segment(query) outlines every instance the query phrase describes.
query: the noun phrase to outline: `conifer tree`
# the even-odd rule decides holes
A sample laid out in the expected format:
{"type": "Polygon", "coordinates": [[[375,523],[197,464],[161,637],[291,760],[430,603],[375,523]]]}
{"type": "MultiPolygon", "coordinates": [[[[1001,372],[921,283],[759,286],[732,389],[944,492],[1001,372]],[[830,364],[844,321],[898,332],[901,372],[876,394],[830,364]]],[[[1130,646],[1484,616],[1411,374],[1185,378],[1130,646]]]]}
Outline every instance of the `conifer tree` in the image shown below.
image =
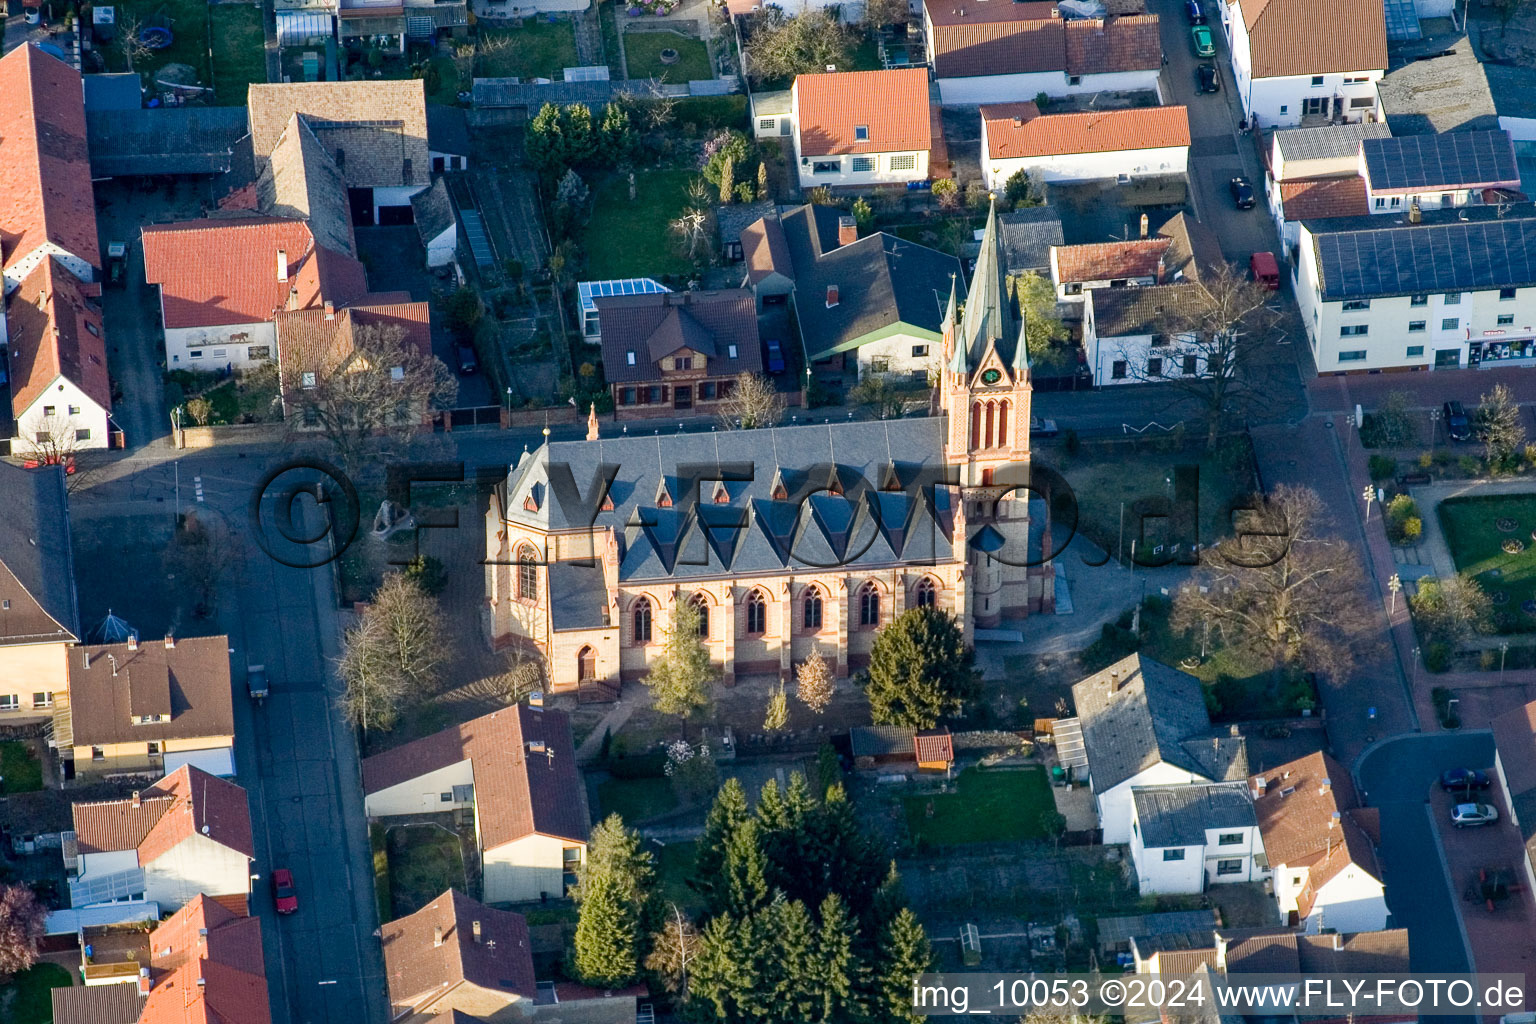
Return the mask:
{"type": "Polygon", "coordinates": [[[653,932],[658,922],[653,896],[654,872],[652,855],[642,847],[639,835],[625,828],[621,818],[615,813],[593,828],[576,892],[579,914],[571,960],[572,972],[585,984],[607,988],[626,986],[638,976],[642,959],[641,940],[653,932]]]}
{"type": "Polygon", "coordinates": [[[697,844],[695,872],[691,885],[706,901],[712,909],[723,905],[723,892],[722,879],[728,845],[743,823],[751,817],[744,790],[738,778],[728,777],[720,787],[706,819],[703,832],[697,844]]]}
{"type": "Polygon", "coordinates": [[[747,820],[732,836],[727,847],[723,871],[724,899],[719,906],[710,909],[729,912],[743,917],[760,909],[768,903],[771,894],[766,860],[757,821],[747,820]]]}
{"type": "Polygon", "coordinates": [[[853,981],[858,969],[858,961],[854,954],[856,927],[836,893],[827,895],[820,907],[821,924],[817,935],[815,962],[816,988],[820,1000],[818,1021],[844,1020],[849,1019],[853,992],[853,981]]]}
{"type": "Polygon", "coordinates": [[[933,960],[932,949],[921,924],[909,908],[902,908],[881,935],[876,956],[875,996],[877,1004],[871,1010],[880,1020],[914,1022],[922,1020],[912,1010],[912,983],[915,978],[929,969],[933,960]]]}

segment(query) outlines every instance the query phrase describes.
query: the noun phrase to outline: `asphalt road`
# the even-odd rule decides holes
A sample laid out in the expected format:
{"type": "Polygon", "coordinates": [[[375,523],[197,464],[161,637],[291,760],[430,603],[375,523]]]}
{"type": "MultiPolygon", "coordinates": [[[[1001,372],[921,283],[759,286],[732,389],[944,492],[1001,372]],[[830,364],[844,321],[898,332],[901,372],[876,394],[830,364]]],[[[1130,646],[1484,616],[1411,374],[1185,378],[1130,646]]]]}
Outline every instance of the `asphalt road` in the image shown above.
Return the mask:
{"type": "Polygon", "coordinates": [[[1430,816],[1429,795],[1441,772],[1452,767],[1492,768],[1494,750],[1491,734],[1483,732],[1396,736],[1366,751],[1355,765],[1355,777],[1369,805],[1381,808],[1381,855],[1389,907],[1395,924],[1409,929],[1412,971],[1461,972],[1469,970],[1470,957],[1438,833],[1430,816]]]}

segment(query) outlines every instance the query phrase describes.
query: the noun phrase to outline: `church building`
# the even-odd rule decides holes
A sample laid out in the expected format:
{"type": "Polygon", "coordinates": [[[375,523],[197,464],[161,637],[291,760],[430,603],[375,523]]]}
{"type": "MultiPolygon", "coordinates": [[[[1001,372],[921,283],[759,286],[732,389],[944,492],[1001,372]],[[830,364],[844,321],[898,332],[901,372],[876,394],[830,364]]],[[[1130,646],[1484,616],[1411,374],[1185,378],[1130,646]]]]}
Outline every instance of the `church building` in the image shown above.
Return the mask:
{"type": "Polygon", "coordinates": [[[486,626],[494,648],[526,647],[546,659],[552,690],[611,700],[625,682],[639,680],[663,649],[678,601],[700,609],[700,634],[728,685],[747,675],[793,679],[795,667],[816,650],[844,677],[866,665],[876,632],[911,606],[933,606],[956,615],[970,641],[975,630],[1054,608],[1054,566],[1039,559],[1046,524],[1030,538],[1029,443],[1031,384],[1022,324],[1012,307],[995,211],[990,215],[964,311],[953,281],[943,326],[943,364],[929,417],[797,425],[763,429],[550,442],[523,455],[494,493],[487,517],[486,626]]]}

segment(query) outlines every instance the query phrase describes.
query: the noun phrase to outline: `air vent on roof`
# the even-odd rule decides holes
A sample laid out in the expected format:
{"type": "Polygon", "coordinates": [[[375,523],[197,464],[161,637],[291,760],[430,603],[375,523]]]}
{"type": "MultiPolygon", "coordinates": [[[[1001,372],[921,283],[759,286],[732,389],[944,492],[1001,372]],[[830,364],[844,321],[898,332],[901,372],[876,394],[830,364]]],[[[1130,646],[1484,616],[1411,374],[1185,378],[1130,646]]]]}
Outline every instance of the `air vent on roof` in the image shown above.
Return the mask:
{"type": "Polygon", "coordinates": [[[529,740],[526,745],[527,749],[530,753],[541,753],[545,751],[545,745],[543,740],[529,740]]]}
{"type": "Polygon", "coordinates": [[[1295,786],[1290,786],[1281,789],[1279,795],[1283,798],[1295,793],[1295,786]]]}

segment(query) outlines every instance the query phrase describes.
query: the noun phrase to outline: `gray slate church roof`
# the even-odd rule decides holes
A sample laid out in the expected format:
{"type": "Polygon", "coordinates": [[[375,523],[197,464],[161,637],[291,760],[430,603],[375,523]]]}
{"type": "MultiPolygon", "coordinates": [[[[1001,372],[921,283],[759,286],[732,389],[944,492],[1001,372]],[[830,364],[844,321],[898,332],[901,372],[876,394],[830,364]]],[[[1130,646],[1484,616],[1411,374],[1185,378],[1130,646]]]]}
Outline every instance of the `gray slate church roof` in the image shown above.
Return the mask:
{"type": "Polygon", "coordinates": [[[1240,736],[1211,735],[1211,725],[1200,681],[1188,674],[1135,653],[1074,685],[1072,690],[1078,717],[1082,724],[1093,792],[1103,793],[1162,761],[1217,783],[1247,778],[1246,746],[1240,736]]]}
{"type": "MultiPolygon", "coordinates": [[[[544,532],[613,527],[619,542],[619,579],[626,581],[702,578],[849,565],[871,567],[942,561],[952,558],[953,511],[947,489],[913,487],[923,472],[936,481],[943,472],[943,419],[924,418],[783,427],[745,431],[608,438],[595,441],[552,442],[522,457],[502,486],[505,519],[544,532]],[[612,466],[611,507],[588,511],[597,500],[600,466],[612,466]],[[751,478],[717,483],[708,477],[723,470],[751,478]]],[[[582,577],[589,586],[601,576],[582,577]]]]}

